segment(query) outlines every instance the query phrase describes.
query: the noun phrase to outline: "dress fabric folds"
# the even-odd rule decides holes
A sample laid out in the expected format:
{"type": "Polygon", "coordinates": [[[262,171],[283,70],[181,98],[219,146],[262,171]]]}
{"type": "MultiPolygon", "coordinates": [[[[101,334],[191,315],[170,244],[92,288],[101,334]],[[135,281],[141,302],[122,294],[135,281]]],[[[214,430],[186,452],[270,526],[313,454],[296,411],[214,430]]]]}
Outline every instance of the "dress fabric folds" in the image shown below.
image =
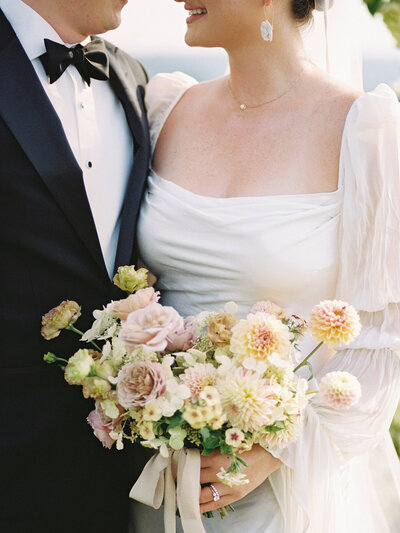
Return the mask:
{"type": "MultiPolygon", "coordinates": [[[[338,189],[330,193],[236,198],[212,198],[195,194],[151,172],[138,226],[139,249],[143,261],[157,276],[164,303],[174,305],[184,316],[208,309],[221,309],[226,301],[235,300],[242,316],[256,300],[270,299],[292,312],[306,316],[319,300],[337,297],[349,302],[359,310],[363,326],[362,333],[354,343],[336,351],[322,350],[314,360],[316,383],[325,373],[343,369],[357,376],[362,385],[362,398],[358,404],[344,411],[328,407],[315,397],[305,409],[301,437],[286,449],[270,451],[284,463],[265,483],[266,490],[260,490],[236,504],[237,511],[226,521],[205,521],[207,532],[240,533],[245,522],[250,533],[400,533],[400,467],[388,431],[400,394],[400,107],[392,90],[381,84],[375,91],[361,95],[353,104],[347,116],[342,140],[338,189]]],[[[184,93],[196,82],[182,73],[157,75],[148,85],[146,100],[149,115],[153,148],[167,117],[184,93]]],[[[302,346],[305,351],[314,344],[306,337],[302,346]]],[[[151,523],[153,511],[148,509],[147,521],[151,523]]]]}

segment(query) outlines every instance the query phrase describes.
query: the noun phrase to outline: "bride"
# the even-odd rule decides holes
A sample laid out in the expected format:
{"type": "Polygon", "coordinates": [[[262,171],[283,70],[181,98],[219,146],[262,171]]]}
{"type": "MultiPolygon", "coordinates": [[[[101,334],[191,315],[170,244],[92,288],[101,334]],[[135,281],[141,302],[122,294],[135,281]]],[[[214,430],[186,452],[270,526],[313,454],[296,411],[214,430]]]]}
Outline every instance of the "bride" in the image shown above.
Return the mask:
{"type": "MultiPolygon", "coordinates": [[[[158,75],[150,81],[146,94],[154,156],[138,227],[140,256],[155,275],[165,304],[173,305],[183,316],[209,309],[221,309],[228,300],[236,301],[243,316],[257,300],[272,300],[290,312],[305,316],[320,299],[346,299],[359,310],[364,331],[354,344],[336,352],[321,351],[314,360],[316,379],[335,369],[349,371],[361,381],[363,396],[357,405],[343,412],[312,400],[304,415],[302,435],[286,449],[266,450],[257,445],[243,455],[250,484],[231,488],[219,482],[215,473],[228,462],[220,454],[202,458],[200,504],[202,513],[234,502],[235,511],[226,518],[203,519],[207,533],[322,533],[399,533],[400,472],[388,431],[400,395],[400,110],[392,89],[383,85],[367,94],[347,86],[314,65],[306,55],[300,30],[305,24],[311,24],[316,0],[187,0],[183,7],[188,11],[186,42],[191,46],[223,47],[229,55],[230,75],[202,84],[182,73],[158,75]]],[[[133,502],[133,529],[138,533],[162,532],[162,513],[133,502]]],[[[310,347],[310,338],[303,341],[304,350],[310,347]]],[[[340,27],[330,29],[340,34],[340,27]]]]}

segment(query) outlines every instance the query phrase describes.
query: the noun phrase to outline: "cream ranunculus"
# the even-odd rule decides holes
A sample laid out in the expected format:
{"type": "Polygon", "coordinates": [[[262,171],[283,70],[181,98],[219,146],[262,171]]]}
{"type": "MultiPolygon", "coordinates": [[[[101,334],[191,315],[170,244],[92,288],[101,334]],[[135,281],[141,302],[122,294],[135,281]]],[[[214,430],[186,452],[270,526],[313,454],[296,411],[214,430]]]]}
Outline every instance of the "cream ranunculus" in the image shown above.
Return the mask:
{"type": "Polygon", "coordinates": [[[126,408],[144,407],[146,404],[151,403],[162,395],[166,390],[166,380],[162,365],[158,363],[147,361],[139,361],[124,366],[120,371],[117,378],[117,392],[119,403],[126,408]]]}
{"type": "Polygon", "coordinates": [[[171,333],[183,328],[184,321],[177,311],[171,307],[163,306],[157,303],[152,303],[144,308],[133,312],[128,315],[127,319],[123,324],[120,335],[130,353],[134,352],[138,347],[145,346],[154,351],[162,351],[166,349],[168,343],[167,338],[171,333]]]}
{"type": "Polygon", "coordinates": [[[84,379],[88,377],[93,369],[94,369],[95,363],[92,357],[87,349],[80,349],[70,358],[67,365],[65,369],[65,380],[71,385],[76,385],[81,384],[84,379]]]}
{"type": "Polygon", "coordinates": [[[81,307],[74,301],[65,300],[56,307],[52,309],[42,317],[42,323],[41,334],[46,340],[50,340],[59,336],[61,330],[66,328],[71,325],[74,324],[81,314],[81,307]]]}
{"type": "Polygon", "coordinates": [[[146,288],[148,284],[147,279],[148,270],[144,268],[136,270],[134,266],[120,266],[116,274],[113,279],[114,284],[122,290],[126,292],[133,293],[133,292],[143,288],[146,288]]]}
{"type": "Polygon", "coordinates": [[[212,318],[207,329],[207,336],[215,345],[220,346],[226,345],[230,342],[232,335],[232,329],[238,322],[237,317],[232,314],[226,313],[218,314],[212,318]]]}
{"type": "Polygon", "coordinates": [[[160,297],[160,293],[155,291],[152,287],[142,289],[138,290],[135,294],[131,294],[125,299],[114,301],[107,305],[106,311],[113,316],[125,321],[130,313],[145,307],[151,303],[157,303],[160,297]]]}

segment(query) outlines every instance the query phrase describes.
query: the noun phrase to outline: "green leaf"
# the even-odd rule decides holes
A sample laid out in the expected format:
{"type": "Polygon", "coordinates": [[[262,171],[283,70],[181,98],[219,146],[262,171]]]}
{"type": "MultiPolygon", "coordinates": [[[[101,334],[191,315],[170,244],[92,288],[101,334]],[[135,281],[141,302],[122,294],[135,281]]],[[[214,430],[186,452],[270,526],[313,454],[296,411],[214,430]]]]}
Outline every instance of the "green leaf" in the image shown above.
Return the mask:
{"type": "Polygon", "coordinates": [[[214,454],[215,449],[205,449],[205,448],[201,451],[201,455],[204,456],[208,456],[212,454],[213,452],[214,454]]]}
{"type": "Polygon", "coordinates": [[[208,427],[203,427],[200,431],[200,433],[203,439],[205,439],[209,437],[210,433],[210,431],[208,427]]]}
{"type": "Polygon", "coordinates": [[[308,368],[310,373],[310,375],[308,379],[308,381],[309,381],[314,378],[313,370],[312,365],[308,360],[305,364],[308,368]]]}
{"type": "Polygon", "coordinates": [[[182,414],[179,412],[178,411],[169,421],[169,425],[168,423],[167,431],[168,431],[183,424],[184,420],[182,414]]]}
{"type": "Polygon", "coordinates": [[[229,457],[233,456],[233,448],[225,443],[226,442],[222,442],[219,447],[221,454],[225,454],[229,457]]]}
{"type": "Polygon", "coordinates": [[[210,435],[207,439],[203,439],[203,444],[204,448],[208,449],[212,449],[214,450],[219,447],[219,438],[213,435],[210,435]]]}
{"type": "Polygon", "coordinates": [[[276,421],[273,425],[267,426],[265,428],[267,431],[275,434],[280,431],[286,429],[286,426],[284,421],[276,421]]]}
{"type": "Polygon", "coordinates": [[[243,466],[247,467],[247,463],[240,457],[236,455],[235,456],[235,460],[242,464],[243,466]]]}
{"type": "Polygon", "coordinates": [[[379,10],[382,5],[382,0],[364,0],[365,4],[367,5],[368,9],[373,16],[378,10],[379,10]]]}

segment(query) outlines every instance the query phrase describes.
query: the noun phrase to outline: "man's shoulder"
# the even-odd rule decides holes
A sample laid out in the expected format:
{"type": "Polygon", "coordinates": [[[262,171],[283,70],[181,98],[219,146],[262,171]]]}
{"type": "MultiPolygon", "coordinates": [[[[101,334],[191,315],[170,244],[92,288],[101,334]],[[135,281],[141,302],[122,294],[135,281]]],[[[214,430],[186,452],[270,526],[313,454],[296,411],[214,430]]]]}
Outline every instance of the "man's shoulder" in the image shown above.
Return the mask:
{"type": "Polygon", "coordinates": [[[136,59],[129,54],[112,43],[102,38],[105,45],[108,53],[113,56],[121,58],[129,67],[132,73],[136,79],[138,84],[145,86],[148,81],[148,77],[146,72],[142,64],[136,59]]]}

